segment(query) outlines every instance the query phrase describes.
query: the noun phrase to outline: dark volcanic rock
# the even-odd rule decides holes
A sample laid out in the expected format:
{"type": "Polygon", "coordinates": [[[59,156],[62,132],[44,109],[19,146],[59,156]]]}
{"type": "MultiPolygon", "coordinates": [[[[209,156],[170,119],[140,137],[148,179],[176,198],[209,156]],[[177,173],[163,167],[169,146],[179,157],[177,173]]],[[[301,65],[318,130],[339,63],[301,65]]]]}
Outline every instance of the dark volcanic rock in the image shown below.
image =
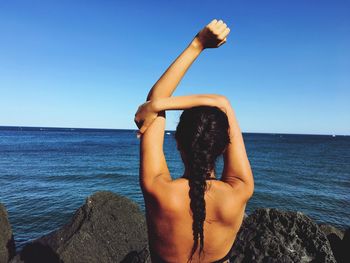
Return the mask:
{"type": "Polygon", "coordinates": [[[7,263],[15,254],[15,244],[14,240],[11,226],[8,219],[8,215],[5,207],[0,203],[0,263],[7,263]]]}
{"type": "Polygon", "coordinates": [[[148,247],[148,246],[139,252],[135,251],[131,251],[120,263],[142,263],[151,262],[150,259],[150,253],[148,247]]]}
{"type": "MultiPolygon", "coordinates": [[[[82,207],[78,209],[70,223],[61,228],[61,229],[41,238],[30,244],[31,248],[25,247],[22,251],[20,255],[21,260],[25,262],[47,262],[82,263],[120,262],[131,253],[141,254],[147,245],[147,230],[144,216],[137,204],[126,198],[109,192],[98,192],[87,199],[86,203],[82,207]],[[43,255],[34,260],[35,255],[43,255]]],[[[146,262],[147,255],[143,255],[146,262]]]]}
{"type": "Polygon", "coordinates": [[[325,224],[320,224],[319,227],[321,230],[327,237],[332,234],[336,235],[340,240],[342,240],[344,236],[344,231],[341,230],[331,225],[325,224]]]}
{"type": "Polygon", "coordinates": [[[60,259],[58,254],[53,251],[52,248],[47,245],[42,244],[38,242],[34,242],[25,246],[21,252],[19,256],[18,254],[11,262],[12,263],[23,263],[21,262],[28,263],[62,263],[64,262],[60,259]]]}
{"type": "Polygon", "coordinates": [[[340,252],[337,256],[338,263],[349,263],[350,261],[350,226],[345,232],[342,241],[340,252]]]}
{"type": "Polygon", "coordinates": [[[275,209],[259,209],[254,211],[243,223],[241,228],[237,236],[233,250],[232,259],[235,262],[296,262],[300,263],[307,262],[336,262],[332,252],[331,247],[324,233],[319,229],[318,225],[305,215],[299,212],[286,212],[275,209]]]}
{"type": "Polygon", "coordinates": [[[346,250],[343,244],[342,240],[344,236],[344,232],[338,229],[333,226],[324,224],[319,225],[320,228],[327,237],[330,243],[334,256],[338,263],[342,262],[346,262],[350,261],[350,257],[349,256],[348,260],[344,260],[344,255],[346,254],[346,250]]]}
{"type": "Polygon", "coordinates": [[[350,261],[350,228],[349,228],[345,231],[343,231],[334,227],[330,225],[320,225],[320,229],[326,234],[327,238],[329,241],[335,258],[338,263],[349,263],[350,261]]]}

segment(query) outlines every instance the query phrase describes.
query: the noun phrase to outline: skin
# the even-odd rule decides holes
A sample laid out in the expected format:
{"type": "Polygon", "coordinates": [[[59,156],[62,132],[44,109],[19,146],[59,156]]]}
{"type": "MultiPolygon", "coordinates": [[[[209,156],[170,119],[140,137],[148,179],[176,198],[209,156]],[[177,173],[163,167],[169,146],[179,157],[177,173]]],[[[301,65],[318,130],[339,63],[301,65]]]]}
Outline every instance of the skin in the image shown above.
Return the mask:
{"type": "MultiPolygon", "coordinates": [[[[165,122],[165,111],[191,108],[197,106],[217,106],[226,113],[229,121],[229,134],[231,142],[223,153],[224,159],[224,167],[221,180],[207,181],[207,189],[205,193],[206,209],[206,218],[204,224],[204,254],[201,255],[200,262],[212,262],[225,256],[231,248],[242,222],[246,205],[254,190],[253,176],[247,156],[241,132],[233,110],[228,99],[222,95],[208,94],[171,97],[178,84],[190,66],[203,50],[210,48],[216,48],[225,43],[230,30],[223,21],[214,19],[198,33],[188,46],[169,67],[151,89],[144,104],[140,105],[135,115],[135,121],[140,131],[141,138],[140,149],[140,185],[144,196],[150,249],[166,262],[187,262],[193,243],[192,224],[193,220],[190,205],[188,180],[183,178],[173,180],[170,175],[164,155],[163,149],[165,122]]],[[[198,248],[191,262],[199,262],[198,248]]],[[[213,170],[211,177],[216,177],[213,170]]],[[[185,169],[184,176],[189,173],[185,169]]]]}

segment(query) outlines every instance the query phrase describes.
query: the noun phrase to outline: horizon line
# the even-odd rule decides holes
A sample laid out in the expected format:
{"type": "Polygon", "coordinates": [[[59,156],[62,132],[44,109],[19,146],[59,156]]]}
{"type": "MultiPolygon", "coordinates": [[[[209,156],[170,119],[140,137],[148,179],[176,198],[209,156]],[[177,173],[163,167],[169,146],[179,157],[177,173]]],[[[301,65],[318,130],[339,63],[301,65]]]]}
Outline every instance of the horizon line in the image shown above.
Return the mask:
{"type": "MultiPolygon", "coordinates": [[[[15,129],[22,129],[20,128],[29,129],[51,129],[72,130],[91,130],[118,131],[122,130],[135,131],[135,132],[139,129],[121,128],[91,128],[93,127],[86,128],[78,127],[80,128],[75,127],[71,127],[43,126],[22,126],[4,125],[0,125],[0,130],[3,130],[4,128],[15,129]]],[[[335,134],[313,133],[297,133],[275,132],[260,132],[242,131],[243,134],[265,134],[292,135],[305,135],[334,136],[350,136],[350,134],[335,134]]],[[[176,130],[171,130],[166,129],[165,132],[173,132],[176,130]]]]}

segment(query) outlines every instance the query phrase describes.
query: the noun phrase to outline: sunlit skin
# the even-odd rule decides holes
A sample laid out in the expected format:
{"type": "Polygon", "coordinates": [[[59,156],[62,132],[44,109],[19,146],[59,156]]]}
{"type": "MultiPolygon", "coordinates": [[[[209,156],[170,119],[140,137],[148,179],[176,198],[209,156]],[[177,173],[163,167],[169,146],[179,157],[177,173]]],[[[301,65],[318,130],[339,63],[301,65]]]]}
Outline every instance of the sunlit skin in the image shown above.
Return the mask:
{"type": "MultiPolygon", "coordinates": [[[[229,133],[231,142],[223,153],[224,159],[224,169],[220,180],[208,180],[205,194],[206,208],[206,218],[204,224],[204,254],[201,255],[200,262],[212,262],[223,258],[231,248],[242,222],[246,205],[254,190],[253,176],[247,156],[241,132],[234,113],[229,101],[225,96],[213,94],[207,94],[171,97],[178,84],[195,59],[206,49],[219,47],[227,41],[230,30],[223,21],[214,19],[199,32],[186,48],[169,67],[151,89],[144,104],[140,105],[135,115],[135,120],[141,136],[140,151],[140,185],[143,192],[145,202],[150,248],[153,254],[157,255],[166,262],[187,262],[190,254],[193,243],[192,224],[193,220],[190,205],[188,180],[183,178],[173,180],[170,175],[163,150],[165,122],[165,111],[186,109],[197,106],[217,106],[227,114],[230,126],[229,133]]],[[[191,262],[199,262],[199,250],[198,248],[191,262]]],[[[210,177],[216,177],[213,170],[210,177]]],[[[184,170],[184,175],[188,175],[188,171],[184,170]]]]}

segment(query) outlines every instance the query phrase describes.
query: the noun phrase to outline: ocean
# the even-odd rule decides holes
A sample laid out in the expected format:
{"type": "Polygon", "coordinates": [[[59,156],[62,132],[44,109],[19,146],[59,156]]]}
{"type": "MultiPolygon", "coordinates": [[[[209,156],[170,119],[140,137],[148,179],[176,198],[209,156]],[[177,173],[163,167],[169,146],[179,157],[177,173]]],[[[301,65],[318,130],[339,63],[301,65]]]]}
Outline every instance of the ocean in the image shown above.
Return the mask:
{"type": "MultiPolygon", "coordinates": [[[[113,130],[50,128],[0,127],[0,202],[6,206],[14,233],[17,248],[21,248],[27,242],[50,232],[67,223],[73,214],[84,202],[87,197],[97,191],[108,190],[131,198],[144,210],[143,198],[138,183],[139,145],[135,130],[113,130]]],[[[341,228],[350,227],[350,136],[302,135],[278,134],[261,134],[245,133],[244,138],[255,179],[255,192],[247,207],[247,214],[260,207],[266,207],[303,212],[319,223],[327,223],[341,228]]],[[[170,172],[174,179],[183,174],[183,165],[176,147],[173,131],[166,131],[164,149],[170,172]]],[[[222,158],[217,162],[217,174],[221,174],[223,163],[222,158]]]]}

